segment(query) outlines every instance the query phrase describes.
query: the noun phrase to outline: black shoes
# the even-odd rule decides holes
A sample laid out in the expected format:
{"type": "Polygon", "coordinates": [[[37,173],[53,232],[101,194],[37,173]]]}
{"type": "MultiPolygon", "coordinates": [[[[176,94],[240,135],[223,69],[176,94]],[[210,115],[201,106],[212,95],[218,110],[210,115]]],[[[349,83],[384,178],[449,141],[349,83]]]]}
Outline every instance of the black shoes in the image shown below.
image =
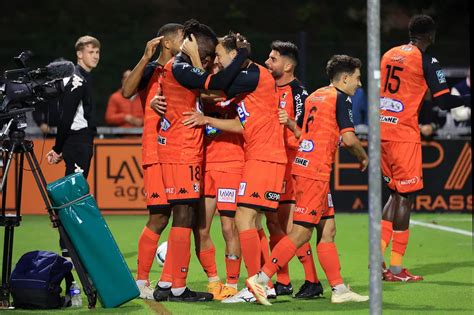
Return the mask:
{"type": "Polygon", "coordinates": [[[205,292],[197,292],[193,291],[188,288],[186,288],[184,292],[180,295],[179,296],[175,296],[171,291],[168,298],[168,301],[179,302],[203,302],[212,301],[213,299],[213,294],[205,292]]]}
{"type": "Polygon", "coordinates": [[[168,299],[171,293],[171,287],[167,288],[162,288],[157,285],[159,284],[157,284],[153,293],[153,296],[156,301],[160,302],[164,301],[168,301],[168,299]]]}
{"type": "Polygon", "coordinates": [[[304,284],[300,287],[299,291],[295,294],[294,298],[306,299],[316,297],[322,296],[323,292],[323,288],[320,282],[315,283],[305,280],[304,284]]]}
{"type": "Polygon", "coordinates": [[[285,285],[281,283],[277,282],[276,282],[274,287],[275,287],[276,294],[277,296],[290,295],[293,293],[293,288],[291,282],[289,284],[285,285]]]}

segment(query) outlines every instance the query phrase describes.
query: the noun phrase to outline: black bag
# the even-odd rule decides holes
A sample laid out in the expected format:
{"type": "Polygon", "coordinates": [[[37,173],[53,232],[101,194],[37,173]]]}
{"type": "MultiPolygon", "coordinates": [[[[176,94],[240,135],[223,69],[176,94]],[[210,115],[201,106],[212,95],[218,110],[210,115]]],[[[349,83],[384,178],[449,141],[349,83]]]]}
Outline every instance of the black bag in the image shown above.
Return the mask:
{"type": "Polygon", "coordinates": [[[70,298],[69,293],[64,297],[61,298],[60,294],[62,290],[60,286],[63,279],[66,278],[66,292],[70,288],[73,278],[71,271],[73,264],[69,261],[53,252],[43,251],[34,251],[24,254],[18,261],[11,275],[10,282],[11,294],[13,298],[13,304],[15,308],[34,309],[52,309],[70,305],[70,298]]]}

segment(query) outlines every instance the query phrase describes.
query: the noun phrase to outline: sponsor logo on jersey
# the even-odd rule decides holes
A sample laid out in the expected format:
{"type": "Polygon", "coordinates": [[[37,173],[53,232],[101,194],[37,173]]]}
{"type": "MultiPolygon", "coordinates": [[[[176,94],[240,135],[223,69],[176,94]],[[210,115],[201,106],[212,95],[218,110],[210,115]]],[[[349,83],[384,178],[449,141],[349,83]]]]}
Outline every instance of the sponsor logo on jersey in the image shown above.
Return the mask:
{"type": "Polygon", "coordinates": [[[151,199],[155,199],[160,198],[159,194],[155,192],[153,192],[150,197],[151,199]]]}
{"type": "Polygon", "coordinates": [[[328,197],[328,206],[329,208],[333,208],[334,206],[332,196],[329,192],[328,197]]]}
{"type": "Polygon", "coordinates": [[[180,188],[178,192],[178,194],[186,194],[189,192],[184,188],[180,188]]]}
{"type": "Polygon", "coordinates": [[[205,72],[202,70],[198,68],[194,68],[194,66],[191,70],[191,72],[196,74],[200,76],[202,76],[205,72]]]}
{"type": "Polygon", "coordinates": [[[164,116],[161,120],[161,130],[166,131],[170,128],[171,124],[164,116]]]}
{"type": "Polygon", "coordinates": [[[415,177],[408,179],[404,179],[399,181],[400,185],[405,186],[412,185],[416,184],[419,180],[418,176],[415,176],[415,177]]]}
{"type": "Polygon", "coordinates": [[[443,71],[444,70],[437,70],[436,73],[438,80],[440,84],[445,83],[446,83],[446,80],[445,75],[443,71]]]}
{"type": "Polygon", "coordinates": [[[310,162],[306,159],[298,157],[296,157],[294,163],[295,164],[300,165],[304,167],[307,167],[309,163],[310,162]]]}
{"type": "Polygon", "coordinates": [[[304,152],[312,152],[314,149],[314,144],[312,140],[308,140],[304,139],[300,144],[299,151],[304,152]]]}
{"type": "Polygon", "coordinates": [[[346,102],[348,102],[352,104],[352,101],[349,95],[346,100],[346,102]]]}
{"type": "Polygon", "coordinates": [[[72,85],[71,92],[75,90],[78,86],[79,87],[83,85],[83,79],[79,76],[75,74],[74,74],[72,78],[72,85]]]}
{"type": "Polygon", "coordinates": [[[380,115],[380,122],[384,123],[397,124],[398,124],[398,118],[393,116],[388,116],[380,115]]]}
{"type": "Polygon", "coordinates": [[[413,47],[412,45],[403,45],[401,48],[401,50],[406,51],[410,51],[414,48],[413,47]]]}
{"type": "Polygon", "coordinates": [[[163,136],[158,136],[158,143],[161,145],[166,145],[166,138],[162,137],[163,136]]]}
{"type": "Polygon", "coordinates": [[[237,108],[237,112],[242,125],[244,126],[246,122],[248,116],[249,118],[250,114],[251,113],[248,113],[245,107],[245,103],[243,101],[239,103],[237,108]]]}
{"type": "Polygon", "coordinates": [[[166,187],[165,190],[166,194],[175,194],[175,188],[173,187],[166,187]]]}
{"type": "Polygon", "coordinates": [[[391,61],[401,63],[403,64],[405,60],[405,57],[403,56],[392,56],[391,59],[391,61]]]}
{"type": "Polygon", "coordinates": [[[236,196],[237,192],[236,189],[220,188],[217,192],[217,200],[218,202],[227,203],[235,203],[236,201],[236,196]]]}
{"type": "Polygon", "coordinates": [[[260,199],[261,198],[258,192],[253,192],[250,196],[250,197],[260,199]]]}
{"type": "Polygon", "coordinates": [[[279,201],[280,199],[280,194],[276,192],[268,191],[267,191],[264,196],[266,197],[264,198],[270,201],[279,201]]]}
{"type": "Polygon", "coordinates": [[[317,216],[317,211],[316,210],[313,210],[308,214],[312,216],[317,216]]]}
{"type": "Polygon", "coordinates": [[[404,106],[402,102],[397,100],[395,100],[390,98],[382,97],[380,100],[380,109],[398,113],[403,111],[404,110],[404,106]]]}
{"type": "Polygon", "coordinates": [[[437,59],[433,57],[432,56],[431,64],[435,63],[439,63],[437,59]]]}
{"type": "Polygon", "coordinates": [[[351,123],[353,123],[353,114],[352,109],[348,109],[348,113],[349,117],[351,123]]]}
{"type": "Polygon", "coordinates": [[[245,195],[246,185],[248,183],[242,182],[241,182],[239,186],[239,189],[238,196],[243,196],[245,195]]]}

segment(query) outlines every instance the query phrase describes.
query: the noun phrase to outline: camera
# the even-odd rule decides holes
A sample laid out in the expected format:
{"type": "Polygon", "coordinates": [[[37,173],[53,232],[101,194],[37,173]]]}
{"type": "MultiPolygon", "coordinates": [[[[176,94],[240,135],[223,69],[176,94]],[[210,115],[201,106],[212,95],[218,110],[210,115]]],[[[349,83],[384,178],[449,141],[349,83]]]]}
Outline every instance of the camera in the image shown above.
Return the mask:
{"type": "Polygon", "coordinates": [[[19,68],[5,71],[0,79],[0,126],[4,124],[10,119],[29,111],[33,111],[35,106],[41,103],[59,96],[64,90],[63,78],[71,76],[74,72],[75,67],[72,62],[63,60],[51,62],[43,68],[32,69],[27,66],[27,62],[32,56],[31,51],[25,51],[13,59],[19,68]]]}

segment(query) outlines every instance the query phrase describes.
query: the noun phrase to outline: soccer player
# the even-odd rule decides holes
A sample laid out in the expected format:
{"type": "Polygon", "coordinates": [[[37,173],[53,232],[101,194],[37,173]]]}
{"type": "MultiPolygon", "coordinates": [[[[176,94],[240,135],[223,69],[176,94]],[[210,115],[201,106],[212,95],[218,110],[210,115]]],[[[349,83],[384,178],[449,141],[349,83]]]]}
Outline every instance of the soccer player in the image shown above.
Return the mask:
{"type": "MultiPolygon", "coordinates": [[[[294,159],[298,151],[298,141],[303,123],[304,113],[304,104],[308,94],[306,90],[296,77],[295,72],[298,61],[298,48],[295,44],[290,42],[274,41],[271,45],[271,51],[265,63],[267,67],[276,81],[280,102],[280,123],[285,124],[284,135],[288,163],[287,163],[282,193],[279,204],[277,227],[267,216],[267,226],[270,232],[270,249],[274,248],[279,241],[291,230],[295,199],[294,179],[291,174],[294,159]]],[[[323,288],[317,277],[315,266],[310,244],[306,243],[296,251],[296,255],[303,266],[305,273],[305,282],[294,298],[309,298],[323,294],[323,288]]],[[[275,287],[277,295],[291,295],[293,290],[290,280],[288,265],[286,265],[277,272],[277,280],[275,287]]]]}
{"type": "Polygon", "coordinates": [[[470,96],[454,96],[450,94],[445,76],[437,59],[426,53],[427,48],[435,42],[435,24],[432,18],[426,15],[416,15],[409,21],[409,43],[391,49],[383,55],[381,62],[381,101],[380,106],[382,169],[384,179],[390,191],[390,196],[383,209],[382,222],[382,238],[381,245],[383,254],[392,239],[390,266],[388,270],[383,269],[383,279],[387,281],[418,281],[423,280],[422,276],[412,275],[407,269],[402,267],[403,258],[408,243],[410,214],[413,205],[414,193],[423,188],[422,162],[420,136],[420,130],[418,124],[418,114],[425,94],[429,88],[434,103],[444,110],[464,105],[470,105],[470,96]]]}
{"type": "Polygon", "coordinates": [[[190,234],[196,219],[195,209],[202,193],[201,184],[203,172],[202,166],[203,156],[203,127],[188,128],[182,124],[183,112],[187,112],[200,109],[199,98],[201,90],[225,90],[240,71],[240,67],[247,57],[248,53],[245,48],[239,48],[236,56],[232,62],[224,69],[215,74],[209,74],[214,60],[217,37],[211,28],[194,20],[189,20],[184,24],[183,35],[188,40],[194,35],[198,51],[197,58],[181,53],[165,65],[164,74],[159,83],[166,98],[167,108],[158,133],[158,156],[162,171],[165,189],[167,198],[172,207],[173,217],[172,227],[169,235],[168,244],[172,260],[172,286],[169,295],[169,301],[186,301],[191,302],[212,300],[213,295],[208,293],[191,291],[186,285],[186,281],[190,258],[190,234]],[[200,67],[192,67],[193,63],[200,67]]]}
{"type": "MultiPolygon", "coordinates": [[[[366,169],[368,162],[368,157],[355,134],[351,113],[351,97],[360,85],[360,71],[361,63],[359,59],[344,55],[335,55],[329,60],[326,69],[331,84],[315,91],[305,101],[305,115],[299,151],[293,162],[294,166],[292,172],[295,176],[296,204],[293,219],[293,226],[291,232],[278,243],[272,252],[270,260],[257,274],[247,279],[246,284],[261,304],[269,305],[264,287],[268,280],[294,256],[298,248],[310,240],[314,228],[326,214],[328,210],[328,197],[330,176],[337,148],[341,136],[342,144],[359,160],[361,172],[366,169]]],[[[344,283],[340,274],[340,265],[337,250],[334,243],[327,243],[327,247],[322,254],[325,261],[322,265],[332,289],[331,303],[341,303],[351,301],[359,302],[368,300],[368,296],[361,296],[350,290],[344,283]]]]}
{"type": "MultiPolygon", "coordinates": [[[[278,100],[275,81],[266,68],[253,62],[249,59],[245,63],[237,77],[233,81],[229,88],[224,91],[228,99],[233,98],[238,107],[237,111],[239,120],[235,119],[219,119],[208,117],[196,112],[185,113],[190,117],[183,124],[190,126],[209,125],[220,130],[243,133],[244,143],[245,164],[237,198],[237,209],[235,220],[239,233],[242,254],[249,276],[254,274],[260,269],[261,259],[261,250],[260,239],[256,226],[256,217],[258,211],[276,211],[278,207],[285,169],[287,161],[283,137],[283,128],[280,124],[278,114],[278,100]]],[[[253,295],[245,288],[234,296],[223,300],[224,303],[248,302],[254,300],[253,295]]],[[[238,34],[229,34],[224,46],[229,51],[236,50],[238,34]]]]}
{"type": "MultiPolygon", "coordinates": [[[[160,236],[168,223],[171,212],[170,206],[167,200],[162,177],[161,168],[158,162],[157,144],[158,131],[161,115],[149,106],[152,101],[158,101],[156,96],[159,91],[158,80],[162,75],[164,65],[178,52],[183,39],[181,24],[169,23],[160,28],[156,37],[147,43],[144,54],[133,70],[123,82],[122,95],[127,98],[132,97],[138,91],[144,110],[144,123],[142,139],[142,165],[144,173],[144,187],[149,215],[148,221],[141,234],[138,243],[137,278],[137,285],[140,291],[140,297],[144,299],[154,299],[153,290],[150,286],[149,275],[154,259],[160,236]],[[158,47],[160,51],[159,57],[155,61],[149,62],[158,47]]],[[[171,288],[171,280],[170,263],[165,263],[159,285],[164,288],[171,288]]],[[[165,101],[162,95],[160,100],[165,101]]]]}

